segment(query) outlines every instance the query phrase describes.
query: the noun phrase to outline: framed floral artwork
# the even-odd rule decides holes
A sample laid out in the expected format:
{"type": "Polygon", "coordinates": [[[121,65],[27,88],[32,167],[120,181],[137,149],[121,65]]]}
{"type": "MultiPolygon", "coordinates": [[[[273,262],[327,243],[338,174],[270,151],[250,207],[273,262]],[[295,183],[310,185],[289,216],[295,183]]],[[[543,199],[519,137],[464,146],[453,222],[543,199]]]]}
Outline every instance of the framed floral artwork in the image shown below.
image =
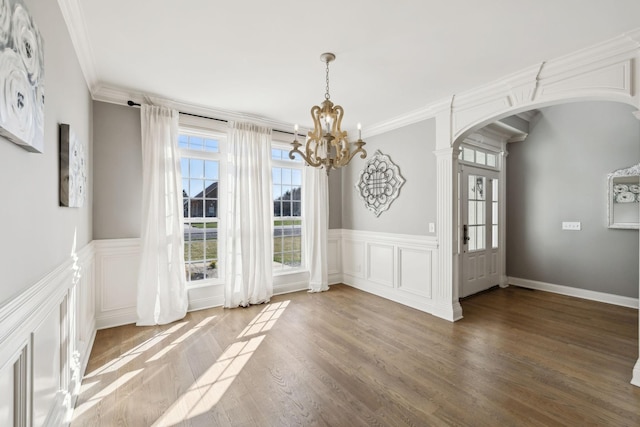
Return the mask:
{"type": "Polygon", "coordinates": [[[31,152],[44,152],[44,61],[43,40],[31,16],[22,0],[0,0],[0,135],[12,142],[31,152]]]}
{"type": "Polygon", "coordinates": [[[73,207],[82,207],[86,198],[87,188],[87,169],[86,152],[84,146],[78,139],[68,124],[60,124],[60,174],[59,178],[60,206],[73,207]]]}

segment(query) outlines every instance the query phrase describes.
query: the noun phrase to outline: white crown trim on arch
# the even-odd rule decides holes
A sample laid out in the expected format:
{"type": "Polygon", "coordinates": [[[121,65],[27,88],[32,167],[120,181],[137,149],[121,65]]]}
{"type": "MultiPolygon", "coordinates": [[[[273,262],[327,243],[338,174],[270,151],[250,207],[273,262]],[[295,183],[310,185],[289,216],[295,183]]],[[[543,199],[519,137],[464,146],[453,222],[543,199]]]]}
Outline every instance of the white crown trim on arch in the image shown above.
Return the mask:
{"type": "MultiPolygon", "coordinates": [[[[439,282],[435,287],[439,290],[434,297],[441,300],[436,302],[442,307],[446,306],[449,320],[458,320],[463,314],[458,300],[459,286],[459,255],[454,245],[457,227],[457,181],[456,168],[458,147],[465,136],[490,123],[508,116],[551,105],[582,100],[601,100],[622,102],[640,109],[640,28],[610,40],[559,59],[547,61],[523,71],[465,93],[452,96],[450,106],[440,109],[436,116],[437,193],[437,233],[441,249],[438,259],[439,282]]],[[[633,372],[632,384],[640,386],[640,358],[633,372]]]]}

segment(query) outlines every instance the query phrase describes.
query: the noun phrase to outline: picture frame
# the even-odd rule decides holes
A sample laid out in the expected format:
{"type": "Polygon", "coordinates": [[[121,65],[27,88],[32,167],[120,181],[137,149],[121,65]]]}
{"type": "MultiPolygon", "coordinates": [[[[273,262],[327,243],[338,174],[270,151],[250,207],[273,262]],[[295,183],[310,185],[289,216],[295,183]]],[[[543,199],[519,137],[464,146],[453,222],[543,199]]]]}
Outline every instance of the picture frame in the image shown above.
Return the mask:
{"type": "Polygon", "coordinates": [[[87,193],[87,166],[86,151],[84,145],[77,138],[69,124],[60,124],[60,157],[59,180],[59,202],[60,206],[69,207],[83,207],[87,193]]]}
{"type": "Polygon", "coordinates": [[[607,203],[608,205],[608,227],[616,229],[640,229],[640,164],[638,164],[627,168],[619,169],[607,175],[608,185],[607,203]]]}
{"type": "Polygon", "coordinates": [[[1,0],[0,5],[0,135],[30,152],[42,153],[44,149],[44,46],[42,37],[30,14],[22,0],[1,0]]]}

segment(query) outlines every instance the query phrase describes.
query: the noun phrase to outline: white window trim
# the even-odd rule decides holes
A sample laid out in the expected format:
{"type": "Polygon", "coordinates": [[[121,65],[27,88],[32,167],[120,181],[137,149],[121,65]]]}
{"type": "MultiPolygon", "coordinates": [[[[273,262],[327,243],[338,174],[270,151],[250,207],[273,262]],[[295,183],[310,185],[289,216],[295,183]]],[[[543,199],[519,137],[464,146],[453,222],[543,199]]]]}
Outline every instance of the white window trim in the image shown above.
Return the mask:
{"type": "Polygon", "coordinates": [[[184,157],[218,161],[219,169],[218,194],[218,212],[217,221],[218,225],[217,232],[218,245],[217,249],[218,257],[218,277],[204,279],[193,281],[187,280],[187,289],[193,289],[215,285],[220,285],[224,284],[225,264],[224,256],[225,252],[226,230],[225,224],[226,204],[227,136],[227,123],[193,116],[184,115],[180,115],[179,126],[179,134],[184,134],[192,136],[213,137],[219,141],[219,151],[215,152],[195,150],[184,148],[179,148],[180,158],[184,157]]]}
{"type": "MultiPolygon", "coordinates": [[[[293,267],[286,269],[273,270],[273,276],[283,276],[301,273],[307,271],[305,265],[304,230],[304,223],[305,219],[301,210],[301,216],[299,217],[301,221],[301,262],[299,267],[293,267]]],[[[272,135],[272,140],[271,147],[289,152],[292,148],[291,143],[293,136],[283,133],[274,131],[272,135]],[[285,139],[290,136],[290,140],[285,139]]],[[[272,158],[272,167],[295,168],[299,168],[302,173],[305,166],[305,162],[295,162],[291,160],[278,160],[272,158]]],[[[302,190],[301,199],[301,208],[304,204],[304,200],[305,185],[304,172],[301,175],[302,190]]],[[[272,215],[272,223],[274,222],[276,217],[272,215]]],[[[299,218],[297,217],[284,217],[287,218],[299,218]]],[[[273,182],[271,184],[273,187],[273,182]]]]}

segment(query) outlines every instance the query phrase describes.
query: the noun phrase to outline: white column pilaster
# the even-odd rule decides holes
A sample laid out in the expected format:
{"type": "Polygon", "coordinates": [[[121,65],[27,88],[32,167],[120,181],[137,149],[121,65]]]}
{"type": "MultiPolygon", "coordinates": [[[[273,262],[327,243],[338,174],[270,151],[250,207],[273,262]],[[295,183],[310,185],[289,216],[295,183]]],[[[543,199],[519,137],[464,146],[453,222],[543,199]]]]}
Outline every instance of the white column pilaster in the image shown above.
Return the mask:
{"type": "Polygon", "coordinates": [[[455,239],[457,227],[456,215],[457,195],[457,189],[454,165],[459,151],[451,147],[438,149],[434,153],[437,158],[437,232],[439,249],[438,254],[438,280],[434,284],[432,292],[435,308],[433,314],[446,320],[455,321],[462,318],[462,310],[458,298],[458,250],[455,239]]]}

